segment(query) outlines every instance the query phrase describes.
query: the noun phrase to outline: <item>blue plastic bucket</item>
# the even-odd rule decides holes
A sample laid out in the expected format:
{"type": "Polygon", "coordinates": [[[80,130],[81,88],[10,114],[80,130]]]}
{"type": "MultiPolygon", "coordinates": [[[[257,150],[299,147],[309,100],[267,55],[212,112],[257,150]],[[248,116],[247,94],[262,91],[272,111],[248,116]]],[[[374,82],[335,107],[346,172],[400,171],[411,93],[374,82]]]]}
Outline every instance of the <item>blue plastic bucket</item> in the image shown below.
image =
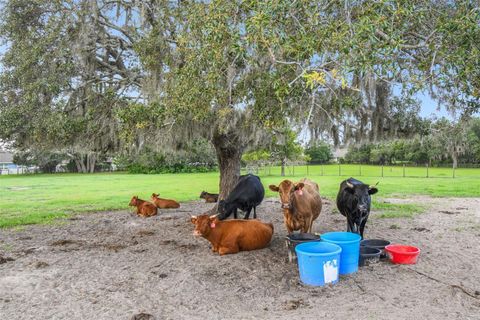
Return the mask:
{"type": "Polygon", "coordinates": [[[307,242],[296,245],[295,249],[297,257],[300,279],[305,284],[315,286],[322,286],[329,283],[336,283],[338,280],[340,261],[340,256],[342,249],[340,246],[331,243],[321,242],[307,242]]]}
{"type": "Polygon", "coordinates": [[[360,246],[361,236],[358,234],[347,232],[330,232],[321,235],[321,240],[327,242],[335,244],[342,248],[340,262],[340,274],[343,275],[353,273],[358,271],[358,267],[360,251],[360,246]]]}

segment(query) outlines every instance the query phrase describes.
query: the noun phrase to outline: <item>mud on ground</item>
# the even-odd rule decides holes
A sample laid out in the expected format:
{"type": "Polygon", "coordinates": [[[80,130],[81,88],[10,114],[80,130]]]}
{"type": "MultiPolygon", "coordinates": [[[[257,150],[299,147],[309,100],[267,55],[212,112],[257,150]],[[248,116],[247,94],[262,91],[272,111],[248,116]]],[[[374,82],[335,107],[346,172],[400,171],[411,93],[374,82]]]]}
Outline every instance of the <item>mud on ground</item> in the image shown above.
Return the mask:
{"type": "MultiPolygon", "coordinates": [[[[284,238],[286,233],[277,199],[266,199],[258,211],[259,219],[274,222],[275,232],[270,248],[220,257],[210,251],[208,241],[192,236],[193,227],[188,218],[188,213],[200,214],[213,205],[198,202],[184,203],[180,209],[164,211],[156,217],[145,219],[134,216],[129,211],[105,212],[75,216],[55,225],[26,227],[22,230],[0,230],[0,319],[314,319],[480,319],[480,199],[437,198],[417,197],[408,199],[386,199],[386,201],[429,203],[427,212],[413,218],[379,219],[374,211],[367,225],[366,238],[384,238],[393,242],[412,244],[421,248],[422,252],[418,265],[393,265],[387,262],[365,267],[352,276],[342,277],[338,284],[326,287],[308,287],[300,284],[296,265],[288,263],[284,238]]],[[[346,221],[328,200],[324,200],[324,210],[314,225],[314,231],[319,233],[345,229],[346,221]]]]}

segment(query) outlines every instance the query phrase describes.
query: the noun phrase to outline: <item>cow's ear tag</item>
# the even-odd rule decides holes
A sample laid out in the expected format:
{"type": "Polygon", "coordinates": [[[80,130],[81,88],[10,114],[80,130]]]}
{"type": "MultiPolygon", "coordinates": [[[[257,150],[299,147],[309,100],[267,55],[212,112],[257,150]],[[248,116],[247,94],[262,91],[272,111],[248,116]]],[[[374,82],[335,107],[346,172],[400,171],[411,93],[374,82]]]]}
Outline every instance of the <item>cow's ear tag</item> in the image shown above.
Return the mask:
{"type": "Polygon", "coordinates": [[[216,226],[215,222],[211,222],[210,226],[211,228],[215,228],[216,226]]]}

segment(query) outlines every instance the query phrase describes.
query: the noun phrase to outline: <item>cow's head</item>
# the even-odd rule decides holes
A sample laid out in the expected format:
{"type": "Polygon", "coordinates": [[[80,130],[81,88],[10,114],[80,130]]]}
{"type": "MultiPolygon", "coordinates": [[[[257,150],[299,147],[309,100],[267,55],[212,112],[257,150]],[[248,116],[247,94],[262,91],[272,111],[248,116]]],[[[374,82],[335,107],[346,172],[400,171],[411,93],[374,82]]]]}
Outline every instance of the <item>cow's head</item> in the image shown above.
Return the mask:
{"type": "Polygon", "coordinates": [[[211,232],[212,228],[215,228],[218,221],[216,217],[216,215],[210,216],[206,214],[202,214],[204,215],[195,216],[191,216],[191,221],[195,226],[194,233],[193,231],[194,236],[206,236],[211,232]]]}
{"type": "Polygon", "coordinates": [[[284,180],[278,185],[280,186],[271,185],[269,186],[270,190],[274,191],[279,193],[281,202],[281,205],[283,209],[291,209],[291,204],[294,192],[299,192],[301,193],[304,186],[304,183],[301,182],[297,183],[293,183],[292,181],[288,180],[284,180]]]}
{"type": "Polygon", "coordinates": [[[234,204],[227,202],[224,200],[220,200],[218,204],[218,212],[223,215],[224,214],[230,213],[234,206],[234,204]]]}
{"type": "Polygon", "coordinates": [[[138,200],[138,196],[133,196],[131,199],[130,204],[129,202],[129,206],[137,206],[138,200]]]}
{"type": "Polygon", "coordinates": [[[158,199],[159,195],[160,194],[152,193],[151,200],[153,200],[158,199]]]}
{"type": "Polygon", "coordinates": [[[372,195],[378,192],[377,186],[370,186],[366,184],[353,184],[347,181],[346,184],[346,191],[353,195],[354,200],[353,202],[357,210],[361,214],[359,218],[364,216],[368,213],[370,209],[371,199],[370,195],[372,195]]]}

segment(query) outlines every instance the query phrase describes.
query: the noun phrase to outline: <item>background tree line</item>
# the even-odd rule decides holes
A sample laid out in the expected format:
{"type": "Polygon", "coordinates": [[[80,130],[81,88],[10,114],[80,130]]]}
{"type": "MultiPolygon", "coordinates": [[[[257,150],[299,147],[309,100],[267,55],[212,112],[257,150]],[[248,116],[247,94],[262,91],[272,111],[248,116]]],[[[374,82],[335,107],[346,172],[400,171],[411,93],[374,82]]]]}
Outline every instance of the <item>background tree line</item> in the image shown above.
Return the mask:
{"type": "Polygon", "coordinates": [[[398,164],[403,163],[421,165],[449,164],[456,168],[458,163],[467,164],[480,164],[480,118],[473,118],[465,122],[454,122],[444,118],[430,123],[428,131],[425,135],[416,135],[409,139],[396,139],[373,143],[366,143],[358,146],[354,144],[350,146],[344,160],[348,163],[381,164],[398,164]]]}

